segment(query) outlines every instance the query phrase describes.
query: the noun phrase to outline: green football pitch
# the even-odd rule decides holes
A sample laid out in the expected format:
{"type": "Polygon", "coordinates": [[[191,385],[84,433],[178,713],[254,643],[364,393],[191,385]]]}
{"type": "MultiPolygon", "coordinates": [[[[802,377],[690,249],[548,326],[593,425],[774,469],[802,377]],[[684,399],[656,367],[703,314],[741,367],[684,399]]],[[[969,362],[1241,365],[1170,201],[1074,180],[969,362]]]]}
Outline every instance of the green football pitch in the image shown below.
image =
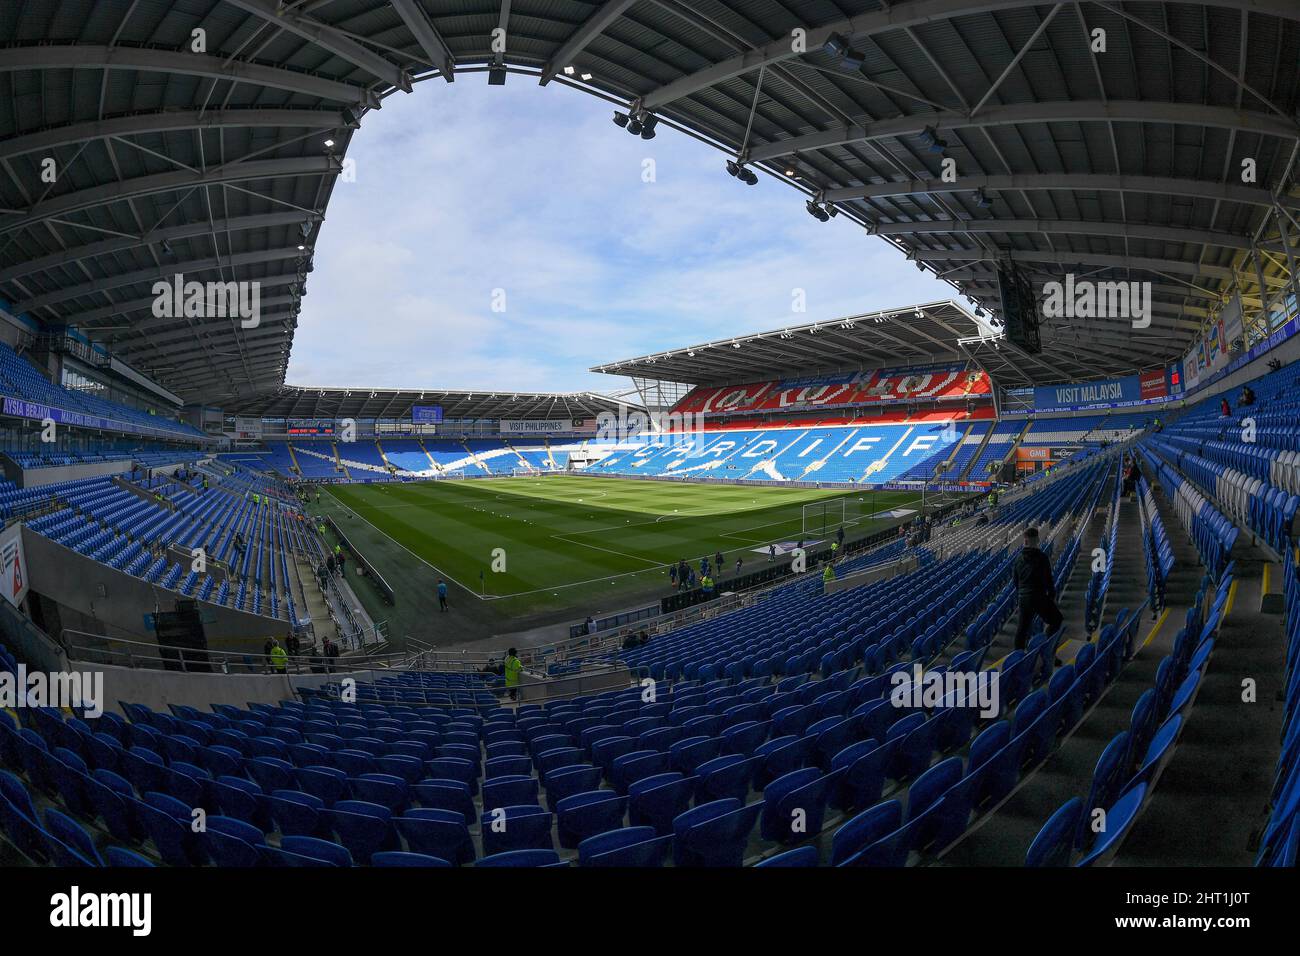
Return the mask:
{"type": "Polygon", "coordinates": [[[385,576],[392,565],[416,559],[432,572],[485,602],[501,602],[499,610],[516,616],[567,607],[590,606],[594,591],[607,611],[620,599],[668,590],[667,565],[682,557],[692,561],[722,550],[730,573],[738,556],[749,568],[767,560],[767,545],[833,536],[842,519],[850,539],[896,524],[919,505],[919,495],[910,492],[854,491],[648,481],[574,476],[545,476],[480,480],[333,486],[329,490],[339,503],[397,547],[367,556],[385,576]]]}

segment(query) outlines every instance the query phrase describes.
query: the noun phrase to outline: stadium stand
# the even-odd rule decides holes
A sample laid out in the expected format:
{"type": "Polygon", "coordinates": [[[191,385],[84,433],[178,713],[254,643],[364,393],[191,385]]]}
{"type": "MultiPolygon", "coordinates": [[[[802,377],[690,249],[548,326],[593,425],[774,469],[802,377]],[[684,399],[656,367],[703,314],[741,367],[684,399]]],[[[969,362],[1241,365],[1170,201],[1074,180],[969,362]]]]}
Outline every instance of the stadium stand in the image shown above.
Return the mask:
{"type": "MultiPolygon", "coordinates": [[[[893,900],[923,908],[922,931],[970,928],[977,944],[1021,946],[1112,919],[1117,900],[1060,899],[986,895],[965,876],[944,894],[941,871],[959,867],[1294,867],[1300,842],[1300,277],[1296,276],[1300,9],[1285,0],[1169,0],[1080,6],[953,0],[818,4],[366,0],[73,2],[0,9],[0,71],[10,88],[0,125],[0,691],[0,865],[156,870],[186,889],[186,941],[245,923],[252,899],[276,924],[257,943],[310,946],[315,933],[411,922],[401,901],[284,868],[926,868],[934,880],[866,894],[865,933],[904,921],[893,900]],[[353,182],[351,137],[390,96],[480,72],[492,87],[523,77],[600,96],[624,135],[687,134],[739,183],[785,182],[815,220],[883,237],[906,279],[945,282],[941,299],[739,334],[721,294],[696,316],[638,295],[596,306],[652,353],[587,369],[618,378],[608,391],[518,392],[501,332],[478,337],[477,391],[286,385],[296,329],[323,324],[303,304],[334,185],[353,182]],[[105,708],[12,694],[37,669],[60,685],[103,677],[105,708]],[[188,883],[195,868],[240,869],[235,906],[188,883]],[[226,282],[257,287],[265,313],[239,317],[213,307],[226,282]],[[178,312],[161,307],[182,272],[219,281],[178,312]],[[664,336],[684,321],[728,337],[683,348],[664,336]],[[1047,307],[1077,283],[1100,297],[1047,307]]],[[[523,931],[529,916],[590,929],[594,911],[653,920],[664,908],[629,882],[607,881],[622,897],[607,908],[579,889],[555,907],[529,893],[488,930],[516,945],[559,936],[523,931]]],[[[846,906],[783,886],[780,910],[750,886],[737,907],[698,901],[735,947],[744,928],[809,930],[846,906]]],[[[500,906],[462,873],[448,877],[476,894],[461,911],[396,873],[393,885],[417,886],[437,932],[500,906]]],[[[392,376],[437,379],[453,336],[402,328],[412,359],[392,376]]],[[[362,295],[327,304],[359,328],[403,313],[362,295]]],[[[22,876],[5,889],[5,937],[23,938],[22,876]]],[[[899,278],[836,272],[835,302],[899,278]]],[[[633,206],[613,213],[630,238],[648,215],[633,206]]]]}
{"type": "Polygon", "coordinates": [[[659,476],[719,477],[768,481],[804,481],[884,484],[938,456],[949,454],[963,432],[941,423],[912,425],[810,428],[779,428],[690,433],[631,443],[630,448],[616,448],[592,469],[596,473],[659,476]]]}
{"type": "Polygon", "coordinates": [[[4,342],[0,342],[0,394],[61,410],[85,414],[104,424],[114,424],[122,430],[158,435],[164,433],[179,439],[193,439],[201,436],[200,432],[192,426],[159,416],[151,415],[134,408],[53,384],[4,342]]]}
{"type": "MultiPolygon", "coordinates": [[[[964,545],[942,558],[923,547],[917,571],[822,598],[820,581],[804,580],[780,587],[759,606],[682,630],[622,657],[631,668],[667,685],[657,702],[646,704],[636,688],[535,707],[503,708],[490,690],[496,678],[409,673],[362,685],[356,704],[340,704],[336,685],[278,707],[177,709],[170,715],[131,705],[96,733],[80,719],[37,710],[23,729],[5,718],[5,831],[32,857],[92,865],[117,848],[169,865],[283,863],[287,852],[311,860],[385,864],[384,850],[421,853],[451,864],[659,863],[670,853],[676,866],[768,861],[804,837],[790,828],[787,807],[807,808],[810,834],[832,821],[827,861],[843,865],[897,865],[950,844],[1046,755],[1065,725],[1058,716],[1113,678],[1139,616],[1124,611],[1102,639],[1098,660],[1044,710],[1055,642],[1045,636],[999,662],[1000,708],[981,731],[973,709],[957,706],[899,708],[890,704],[891,675],[914,667],[980,671],[1015,587],[1004,533],[1031,519],[1046,525],[1060,578],[1068,577],[1081,525],[1110,462],[1085,466],[1005,506],[993,522],[957,532],[964,545]],[[207,834],[193,834],[180,822],[197,799],[211,800],[223,817],[207,834]],[[502,836],[489,822],[499,806],[512,821],[502,836]],[[498,855],[523,851],[541,853],[509,862],[498,855]]],[[[897,541],[844,565],[842,576],[896,561],[903,545],[897,541]]]]}
{"type": "Polygon", "coordinates": [[[301,513],[268,499],[256,505],[249,487],[261,486],[215,474],[207,491],[190,482],[163,478],[133,482],[124,479],[94,478],[42,487],[27,506],[44,512],[27,526],[58,543],[122,571],[181,594],[288,621],[296,621],[293,596],[289,583],[289,550],[308,551],[301,513]],[[168,555],[188,554],[202,548],[212,561],[235,576],[221,578],[186,570],[181,561],[168,555]]]}
{"type": "Polygon", "coordinates": [[[997,465],[1004,460],[1014,448],[1025,427],[1024,422],[1000,422],[993,427],[985,444],[971,464],[965,476],[973,480],[979,480],[987,477],[992,467],[997,465]]]}
{"type": "MultiPolygon", "coordinates": [[[[1263,866],[1293,863],[1296,834],[1295,705],[1296,593],[1291,411],[1294,367],[1255,380],[1256,411],[1222,419],[1216,397],[1198,402],[1153,432],[1149,416],[1048,418],[1025,421],[768,427],[706,431],[690,446],[669,436],[613,450],[591,467],[592,473],[666,475],[721,471],[738,480],[906,480],[1005,458],[1017,442],[1087,446],[1076,457],[1005,492],[1001,500],[966,506],[924,540],[897,537],[837,563],[828,585],[817,553],[810,573],[763,588],[732,609],[667,627],[644,646],[575,655],[549,669],[555,676],[626,667],[630,687],[514,705],[494,673],[415,668],[363,674],[345,702],[343,683],[326,678],[273,705],[152,708],[129,702],[97,719],[46,708],[0,714],[0,832],[25,860],[79,866],[864,866],[959,865],[1017,856],[1026,866],[1105,866],[1144,845],[1168,775],[1176,772],[1233,595],[1246,537],[1287,558],[1283,585],[1288,638],[1286,730],[1255,860],[1263,866]],[[1034,633],[1024,651],[1009,646],[1016,618],[1013,568],[1020,529],[1038,525],[1067,620],[1059,634],[1034,633]],[[1174,613],[1182,626],[1154,659],[1142,656],[1144,619],[1174,613]],[[1087,775],[1046,769],[1073,763],[1094,737],[1101,748],[1087,775]],[[1135,695],[1120,727],[1107,703],[1115,686],[1135,695]],[[206,833],[193,833],[184,822],[199,803],[213,810],[206,833]],[[1134,456],[1141,464],[1132,500],[1121,494],[1121,473],[1134,456]],[[947,675],[971,680],[928,700],[922,690],[947,675]],[[1102,807],[1112,823],[1099,835],[1087,827],[1088,808],[1102,807]],[[1031,808],[1051,794],[1060,808],[1032,824],[1031,808]],[[1171,516],[1187,539],[1171,537],[1171,516]]],[[[295,496],[304,459],[322,462],[321,477],[382,480],[392,472],[495,475],[555,469],[558,446],[501,439],[279,442],[198,462],[198,453],[147,451],[140,458],[186,457],[183,475],[154,474],[138,460],[129,472],[31,488],[0,487],[0,504],[30,515],[29,528],[85,556],[183,595],[291,622],[305,597],[293,565],[324,553],[295,496]],[[190,573],[170,554],[201,546],[235,578],[190,573]]]]}
{"type": "Polygon", "coordinates": [[[968,370],[964,365],[874,370],[857,374],[759,382],[736,386],[698,387],[672,407],[671,414],[717,416],[816,409],[839,410],[887,403],[928,401],[935,402],[966,401],[990,396],[992,387],[986,373],[968,370]]]}

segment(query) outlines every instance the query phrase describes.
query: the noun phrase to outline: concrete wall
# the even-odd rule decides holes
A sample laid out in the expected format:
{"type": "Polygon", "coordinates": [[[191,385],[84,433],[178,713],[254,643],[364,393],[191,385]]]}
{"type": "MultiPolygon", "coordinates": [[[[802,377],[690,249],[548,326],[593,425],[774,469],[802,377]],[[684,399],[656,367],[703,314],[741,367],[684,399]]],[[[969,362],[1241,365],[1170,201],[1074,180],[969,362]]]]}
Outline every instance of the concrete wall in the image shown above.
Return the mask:
{"type": "Polygon", "coordinates": [[[521,675],[519,698],[521,702],[538,703],[554,697],[568,697],[624,688],[631,684],[631,676],[627,668],[620,664],[580,674],[540,679],[527,673],[521,675]]]}
{"type": "MultiPolygon", "coordinates": [[[[315,688],[350,677],[363,684],[393,673],[370,670],[278,675],[254,674],[190,673],[87,663],[75,661],[68,666],[73,670],[89,674],[103,673],[104,699],[100,702],[105,711],[122,713],[121,702],[144,704],[157,711],[166,711],[169,704],[186,705],[208,712],[214,703],[245,707],[251,703],[277,704],[281,701],[295,699],[299,688],[315,688]]],[[[626,668],[618,666],[582,675],[540,681],[526,674],[521,679],[520,701],[539,702],[554,696],[566,697],[628,687],[631,679],[626,668]]]]}
{"type": "Polygon", "coordinates": [[[301,687],[315,688],[351,675],[359,682],[372,681],[377,675],[372,671],[290,675],[199,673],[189,673],[86,663],[75,661],[68,665],[74,670],[88,674],[103,673],[104,686],[103,709],[122,713],[121,701],[143,704],[154,710],[166,712],[169,704],[187,705],[203,711],[212,711],[212,704],[227,704],[243,708],[252,703],[275,705],[282,701],[295,699],[295,689],[301,687]]]}
{"type": "MultiPolygon", "coordinates": [[[[829,594],[890,578],[915,571],[919,566],[917,556],[912,553],[890,563],[862,570],[828,582],[825,591],[829,594]]],[[[820,569],[813,569],[812,574],[820,575],[820,569]]]]}
{"type": "Polygon", "coordinates": [[[26,661],[30,667],[49,672],[66,670],[67,657],[62,648],[22,613],[14,608],[6,601],[0,600],[0,639],[19,660],[26,661]]]}
{"type": "MultiPolygon", "coordinates": [[[[57,603],[92,619],[100,626],[96,632],[105,636],[150,643],[155,641],[153,633],[145,628],[144,615],[155,610],[172,610],[180,595],[86,557],[24,527],[23,540],[31,589],[57,603]]],[[[260,654],[267,636],[286,637],[290,630],[290,623],[198,601],[210,649],[260,654]]]]}

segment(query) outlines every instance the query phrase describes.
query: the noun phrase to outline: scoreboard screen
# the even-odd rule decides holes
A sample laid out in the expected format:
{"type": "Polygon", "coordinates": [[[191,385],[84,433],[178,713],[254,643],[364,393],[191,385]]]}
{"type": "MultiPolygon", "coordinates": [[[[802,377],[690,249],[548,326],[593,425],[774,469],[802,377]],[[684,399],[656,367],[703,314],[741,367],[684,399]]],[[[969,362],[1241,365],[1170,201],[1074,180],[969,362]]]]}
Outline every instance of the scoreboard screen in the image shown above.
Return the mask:
{"type": "Polygon", "coordinates": [[[333,436],[335,432],[333,421],[313,420],[289,420],[286,424],[286,433],[291,436],[333,436]]]}
{"type": "Polygon", "coordinates": [[[418,405],[413,405],[411,410],[412,414],[412,422],[416,424],[438,424],[443,422],[443,408],[439,405],[430,406],[418,405]]]}

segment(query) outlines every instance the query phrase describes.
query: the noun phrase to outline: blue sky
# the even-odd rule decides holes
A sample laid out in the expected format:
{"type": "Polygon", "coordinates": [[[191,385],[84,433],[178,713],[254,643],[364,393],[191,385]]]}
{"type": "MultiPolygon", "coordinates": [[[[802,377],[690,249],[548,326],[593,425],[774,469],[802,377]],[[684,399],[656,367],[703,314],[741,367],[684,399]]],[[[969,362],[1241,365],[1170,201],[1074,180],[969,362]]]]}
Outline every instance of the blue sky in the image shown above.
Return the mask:
{"type": "Polygon", "coordinates": [[[505,87],[491,87],[477,74],[453,83],[425,82],[367,115],[346,154],[356,163],[356,182],[337,182],[319,238],[287,375],[289,384],[564,391],[621,389],[627,380],[587,372],[592,365],[723,337],[954,296],[954,292],[843,217],[822,224],[805,213],[801,194],[765,176],[752,188],[728,176],[719,151],[663,126],[651,142],[629,135],[611,122],[613,108],[585,93],[555,84],[542,89],[531,79],[512,75],[505,87]],[[792,311],[795,289],[805,290],[806,312],[792,311]],[[494,290],[504,292],[504,312],[492,311],[494,290]],[[654,181],[642,181],[646,160],[653,160],[654,181]]]}

